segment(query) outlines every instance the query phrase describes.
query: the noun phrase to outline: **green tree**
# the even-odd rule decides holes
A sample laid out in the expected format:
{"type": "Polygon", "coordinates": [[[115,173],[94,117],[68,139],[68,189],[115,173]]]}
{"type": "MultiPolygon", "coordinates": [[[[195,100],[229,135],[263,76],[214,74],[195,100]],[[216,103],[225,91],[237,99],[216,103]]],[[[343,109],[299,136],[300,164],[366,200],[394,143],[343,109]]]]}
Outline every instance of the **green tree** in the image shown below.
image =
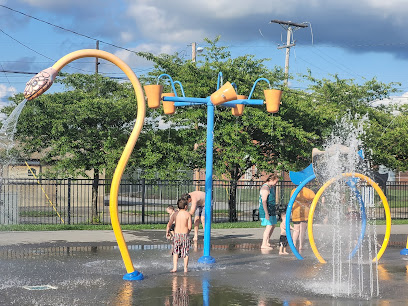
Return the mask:
{"type": "Polygon", "coordinates": [[[346,114],[351,118],[360,118],[365,115],[368,119],[365,128],[365,134],[361,135],[363,142],[366,157],[375,165],[384,165],[392,169],[406,170],[408,167],[406,163],[408,147],[406,141],[405,133],[407,129],[406,118],[406,107],[385,106],[380,104],[379,106],[373,106],[373,102],[377,102],[389,97],[389,95],[398,91],[397,87],[400,83],[391,83],[387,84],[380,82],[374,78],[362,84],[357,84],[354,80],[348,79],[340,79],[336,74],[330,79],[315,79],[310,74],[303,77],[310,82],[309,89],[315,101],[320,104],[319,110],[327,113],[326,116],[317,115],[315,124],[319,126],[327,126],[326,132],[330,132],[335,122],[346,114]],[[321,121],[324,117],[326,121],[321,121]]]}
{"type": "MultiPolygon", "coordinates": [[[[301,78],[308,84],[308,90],[302,91],[285,88],[282,99],[283,103],[279,112],[273,115],[266,112],[264,107],[246,107],[242,117],[234,117],[229,110],[221,106],[216,108],[215,115],[214,146],[214,168],[216,176],[231,179],[229,199],[230,221],[237,221],[236,208],[236,182],[250,167],[257,166],[258,173],[279,170],[298,170],[308,165],[310,161],[312,148],[321,146],[325,138],[331,133],[334,123],[346,113],[358,114],[375,113],[370,106],[369,101],[386,97],[393,91],[393,84],[384,84],[374,79],[360,85],[349,79],[340,79],[336,74],[329,79],[315,79],[310,73],[301,78]]],[[[218,46],[219,37],[214,40],[206,39],[208,46],[197,62],[182,58],[179,54],[156,56],[150,53],[139,54],[155,63],[155,69],[143,78],[145,82],[156,83],[158,75],[165,73],[182,82],[187,97],[207,97],[215,91],[218,73],[222,71],[224,79],[237,84],[238,94],[248,94],[255,80],[260,77],[269,79],[273,87],[280,87],[283,76],[281,69],[270,70],[265,65],[266,59],[256,59],[252,54],[233,58],[227,48],[218,46]]],[[[204,107],[178,108],[176,115],[163,117],[175,127],[180,141],[176,146],[182,146],[180,154],[185,156],[185,165],[191,169],[204,167],[205,157],[206,125],[206,111],[204,107]],[[194,143],[199,144],[198,150],[193,152],[194,143]]],[[[268,87],[261,83],[255,90],[253,98],[263,99],[262,90],[268,87]]],[[[164,158],[150,166],[157,167],[160,163],[171,164],[171,160],[164,158]]],[[[164,83],[165,91],[171,91],[168,83],[164,83]]],[[[147,152],[154,152],[153,148],[147,152]]]]}
{"type": "Polygon", "coordinates": [[[383,165],[391,169],[399,171],[408,171],[408,140],[407,136],[408,130],[408,116],[407,105],[403,105],[395,110],[395,107],[383,107],[371,121],[370,119],[370,124],[367,128],[367,132],[364,139],[370,149],[368,152],[369,155],[376,165],[383,165]]]}
{"type": "Polygon", "coordinates": [[[17,140],[24,144],[21,154],[28,156],[32,153],[39,152],[42,157],[42,162],[52,166],[44,175],[56,177],[78,177],[78,174],[89,178],[89,172],[93,173],[92,196],[93,200],[92,215],[92,222],[98,222],[97,202],[98,186],[99,179],[102,172],[112,173],[127,141],[136,112],[135,94],[128,83],[122,84],[99,75],[72,74],[59,78],[59,82],[65,85],[68,91],[51,94],[45,94],[27,103],[21,114],[18,124],[17,140]]]}
{"type": "MultiPolygon", "coordinates": [[[[318,136],[312,128],[306,129],[298,124],[300,116],[308,126],[312,126],[308,118],[290,109],[285,109],[289,106],[303,106],[295,94],[291,96],[285,94],[282,100],[285,101],[279,114],[273,115],[266,112],[265,107],[246,107],[242,117],[234,117],[229,109],[221,106],[216,108],[215,113],[214,146],[214,169],[217,177],[230,179],[231,183],[229,197],[230,221],[236,221],[236,181],[244,175],[247,170],[254,166],[258,168],[258,173],[291,168],[305,160],[318,136]],[[293,102],[287,104],[287,99],[293,102]]],[[[156,83],[158,75],[165,73],[182,82],[186,95],[192,97],[206,97],[216,91],[218,73],[222,72],[224,81],[228,80],[235,83],[239,94],[244,94],[248,95],[256,79],[263,77],[268,79],[275,88],[280,86],[283,75],[282,71],[277,68],[273,70],[268,69],[265,64],[268,59],[255,59],[253,55],[248,55],[232,58],[226,47],[217,47],[219,37],[214,40],[206,40],[209,45],[196,63],[182,58],[178,54],[156,56],[150,53],[141,53],[141,55],[155,63],[155,69],[143,78],[145,82],[156,83]]],[[[196,107],[194,108],[178,108],[175,115],[163,117],[174,126],[181,142],[176,144],[182,147],[180,154],[185,154],[185,166],[191,169],[205,167],[206,121],[206,107],[196,107]],[[194,143],[198,144],[198,149],[193,151],[194,143]]],[[[263,99],[263,89],[268,88],[267,84],[260,82],[254,91],[253,98],[263,99]]],[[[173,160],[165,159],[157,160],[149,166],[158,167],[159,163],[171,164],[173,160]]],[[[147,152],[156,152],[154,148],[147,150],[146,143],[141,142],[147,152]]],[[[165,91],[171,91],[169,84],[165,83],[165,91]]],[[[313,103],[311,98],[304,103],[313,103]]],[[[310,114],[309,119],[314,115],[310,114]]]]}
{"type": "MultiPolygon", "coordinates": [[[[392,84],[383,84],[374,79],[362,85],[355,84],[354,80],[344,80],[335,75],[330,79],[314,79],[310,73],[302,78],[308,85],[308,89],[303,91],[284,88],[281,110],[276,115],[267,113],[264,106],[246,107],[241,117],[232,116],[230,109],[220,106],[215,109],[214,150],[214,168],[216,177],[230,179],[231,183],[229,197],[230,221],[236,221],[236,181],[250,168],[256,166],[258,173],[281,170],[298,170],[309,164],[312,147],[319,147],[330,132],[335,121],[346,113],[361,114],[368,113],[383,124],[384,111],[370,107],[370,101],[383,98],[393,91],[392,84]]],[[[18,126],[18,140],[24,144],[23,153],[42,152],[44,161],[54,166],[48,175],[70,176],[87,175],[87,171],[93,170],[95,200],[93,214],[96,219],[96,183],[102,170],[112,173],[128,138],[136,111],[135,97],[130,84],[116,82],[100,76],[75,74],[66,76],[60,81],[70,90],[62,93],[46,94],[28,103],[22,114],[18,126]]],[[[146,178],[185,178],[178,170],[205,168],[206,122],[206,106],[178,108],[174,116],[164,116],[161,109],[147,111],[147,119],[127,169],[142,168],[146,178]]],[[[281,87],[283,72],[277,68],[271,70],[266,67],[266,59],[256,59],[252,54],[233,58],[227,48],[218,46],[219,39],[207,40],[208,46],[196,63],[177,54],[156,56],[150,53],[139,53],[144,57],[154,62],[154,69],[148,74],[140,78],[143,83],[156,83],[158,75],[165,73],[182,82],[187,97],[207,97],[216,90],[219,72],[223,72],[223,79],[236,83],[239,94],[249,94],[253,84],[259,77],[267,78],[274,87],[281,87]]],[[[263,99],[263,89],[269,87],[262,81],[254,91],[253,98],[263,99]]],[[[172,91],[167,81],[161,81],[165,86],[165,92],[172,91]]]]}

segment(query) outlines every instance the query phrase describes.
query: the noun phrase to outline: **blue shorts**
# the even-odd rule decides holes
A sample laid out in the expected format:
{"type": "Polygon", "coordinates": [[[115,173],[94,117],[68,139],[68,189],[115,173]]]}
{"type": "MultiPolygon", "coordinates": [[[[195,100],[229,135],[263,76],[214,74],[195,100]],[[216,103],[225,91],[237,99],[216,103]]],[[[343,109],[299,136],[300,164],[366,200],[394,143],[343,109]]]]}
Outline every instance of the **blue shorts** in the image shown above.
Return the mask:
{"type": "Polygon", "coordinates": [[[268,221],[266,218],[260,218],[261,220],[261,225],[264,226],[270,225],[271,226],[275,225],[277,223],[277,219],[276,216],[270,216],[268,221]]]}
{"type": "Polygon", "coordinates": [[[204,207],[202,206],[197,206],[196,210],[195,211],[195,215],[196,217],[200,217],[202,216],[204,211],[204,207]]]}

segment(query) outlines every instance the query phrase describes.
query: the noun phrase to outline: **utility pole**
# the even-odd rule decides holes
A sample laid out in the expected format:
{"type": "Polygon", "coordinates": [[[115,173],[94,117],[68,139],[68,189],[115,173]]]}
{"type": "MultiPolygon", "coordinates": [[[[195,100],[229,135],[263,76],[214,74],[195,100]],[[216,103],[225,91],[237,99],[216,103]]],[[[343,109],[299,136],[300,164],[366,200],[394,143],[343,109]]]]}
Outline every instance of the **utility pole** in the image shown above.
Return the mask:
{"type": "MultiPolygon", "coordinates": [[[[95,59],[95,74],[98,74],[98,66],[99,64],[97,56],[95,59]]],[[[96,49],[99,50],[99,40],[97,40],[96,43],[96,49]]]]}
{"type": "Polygon", "coordinates": [[[289,21],[271,20],[270,23],[276,23],[281,25],[287,32],[287,38],[286,45],[280,46],[279,45],[277,49],[281,49],[286,48],[285,67],[285,79],[284,83],[286,87],[288,85],[289,71],[289,64],[290,48],[296,45],[296,41],[292,40],[293,36],[293,32],[299,29],[300,28],[304,28],[308,27],[308,25],[304,23],[298,24],[300,23],[296,23],[289,21]]]}
{"type": "Polygon", "coordinates": [[[196,46],[196,42],[193,42],[192,45],[192,62],[196,62],[196,50],[197,52],[196,46]]]}

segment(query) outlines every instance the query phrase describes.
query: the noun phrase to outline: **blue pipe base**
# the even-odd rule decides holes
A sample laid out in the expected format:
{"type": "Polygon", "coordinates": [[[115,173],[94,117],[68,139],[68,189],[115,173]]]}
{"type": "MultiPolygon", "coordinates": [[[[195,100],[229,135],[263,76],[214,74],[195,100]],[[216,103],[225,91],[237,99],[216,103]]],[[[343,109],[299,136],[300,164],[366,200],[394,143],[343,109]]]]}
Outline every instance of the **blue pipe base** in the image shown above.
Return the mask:
{"type": "Polygon", "coordinates": [[[198,263],[207,264],[214,264],[216,262],[214,258],[211,256],[203,256],[198,259],[198,263]]]}
{"type": "Polygon", "coordinates": [[[135,271],[134,272],[128,273],[123,276],[123,280],[133,281],[136,280],[143,280],[144,278],[143,274],[141,272],[135,271]]]}
{"type": "Polygon", "coordinates": [[[404,256],[408,255],[408,249],[406,248],[404,250],[403,248],[400,252],[400,255],[406,255],[404,256]]]}

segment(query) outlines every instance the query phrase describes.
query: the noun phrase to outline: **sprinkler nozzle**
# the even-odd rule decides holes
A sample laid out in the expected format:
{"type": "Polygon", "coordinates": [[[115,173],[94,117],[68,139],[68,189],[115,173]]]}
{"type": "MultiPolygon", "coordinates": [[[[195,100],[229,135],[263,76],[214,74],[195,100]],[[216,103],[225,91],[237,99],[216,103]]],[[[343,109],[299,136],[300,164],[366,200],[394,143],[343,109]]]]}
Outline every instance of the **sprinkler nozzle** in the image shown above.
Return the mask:
{"type": "Polygon", "coordinates": [[[27,100],[31,100],[37,97],[43,93],[50,88],[58,72],[53,68],[51,67],[44,70],[43,70],[36,75],[27,82],[26,85],[24,92],[24,96],[27,100]]]}

